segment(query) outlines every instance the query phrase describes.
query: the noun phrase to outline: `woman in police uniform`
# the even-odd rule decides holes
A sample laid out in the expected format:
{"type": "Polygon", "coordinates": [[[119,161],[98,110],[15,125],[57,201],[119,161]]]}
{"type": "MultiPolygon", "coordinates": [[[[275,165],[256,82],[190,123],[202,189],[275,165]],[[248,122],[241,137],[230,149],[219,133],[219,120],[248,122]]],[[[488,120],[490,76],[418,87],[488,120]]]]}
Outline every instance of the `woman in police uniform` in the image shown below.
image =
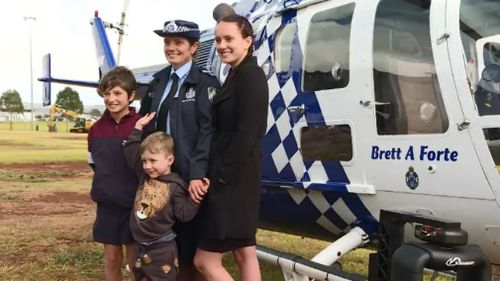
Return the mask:
{"type": "MultiPolygon", "coordinates": [[[[208,162],[211,140],[214,130],[211,117],[211,100],[216,93],[220,86],[216,78],[200,70],[193,60],[199,47],[200,32],[197,23],[181,20],[174,20],[165,22],[163,29],[153,31],[164,39],[164,51],[166,58],[170,65],[153,75],[154,79],[150,82],[148,95],[142,100],[140,113],[156,112],[155,118],[145,130],[150,132],[155,131],[163,131],[171,135],[174,139],[175,157],[173,171],[179,174],[189,185],[189,189],[200,194],[204,194],[202,180],[208,176],[208,162]]],[[[185,224],[176,223],[174,230],[178,235],[177,239],[180,263],[180,280],[202,280],[193,276],[194,268],[192,263],[196,247],[196,239],[193,222],[185,224]]]]}

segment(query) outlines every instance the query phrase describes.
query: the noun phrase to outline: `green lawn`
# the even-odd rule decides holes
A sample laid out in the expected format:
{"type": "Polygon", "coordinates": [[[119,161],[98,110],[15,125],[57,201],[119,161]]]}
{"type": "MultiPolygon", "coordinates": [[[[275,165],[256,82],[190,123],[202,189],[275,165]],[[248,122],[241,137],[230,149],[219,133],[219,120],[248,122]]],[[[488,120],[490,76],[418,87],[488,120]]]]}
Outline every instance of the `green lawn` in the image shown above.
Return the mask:
{"type": "Polygon", "coordinates": [[[0,130],[0,146],[2,153],[0,153],[0,163],[17,163],[64,162],[85,161],[87,156],[87,145],[86,134],[62,133],[54,133],[31,131],[20,131],[0,130]]]}
{"type": "MultiPolygon", "coordinates": [[[[28,122],[14,121],[12,124],[12,131],[32,131],[31,126],[31,122],[27,121],[28,122]]],[[[73,127],[73,122],[69,121],[59,121],[55,122],[59,132],[69,132],[69,128],[73,127]]],[[[34,121],[33,131],[47,132],[48,130],[47,122],[43,121],[34,121]],[[38,125],[38,130],[36,129],[38,125]]],[[[10,122],[2,121],[0,123],[0,131],[10,131],[10,122]]]]}

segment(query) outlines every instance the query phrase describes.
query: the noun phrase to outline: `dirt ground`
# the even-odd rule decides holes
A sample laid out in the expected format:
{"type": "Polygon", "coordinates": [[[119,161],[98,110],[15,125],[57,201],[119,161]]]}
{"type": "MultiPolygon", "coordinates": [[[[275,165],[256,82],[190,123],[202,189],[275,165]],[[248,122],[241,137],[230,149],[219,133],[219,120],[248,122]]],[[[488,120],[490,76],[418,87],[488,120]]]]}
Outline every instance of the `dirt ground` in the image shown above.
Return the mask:
{"type": "Polygon", "coordinates": [[[61,163],[14,163],[10,164],[0,163],[0,169],[13,169],[28,172],[41,171],[45,172],[45,171],[54,169],[79,171],[79,175],[83,177],[87,177],[91,175],[88,164],[85,162],[65,162],[61,163]]]}
{"type": "Polygon", "coordinates": [[[61,191],[55,190],[49,193],[45,188],[38,190],[32,189],[22,192],[22,201],[9,200],[5,201],[0,201],[0,207],[3,211],[0,214],[0,219],[13,219],[13,216],[26,217],[35,216],[58,215],[64,215],[82,213],[86,213],[93,208],[94,203],[91,201],[89,193],[90,187],[91,173],[86,163],[75,162],[77,163],[37,164],[0,164],[0,169],[10,170],[14,170],[19,174],[25,175],[42,174],[44,180],[57,180],[60,178],[64,179],[65,172],[61,174],[55,173],[45,173],[48,171],[66,171],[70,174],[72,179],[79,179],[88,180],[88,185],[75,186],[73,191],[61,191]]]}
{"type": "Polygon", "coordinates": [[[3,173],[0,182],[0,249],[0,280],[102,280],[102,268],[101,263],[102,257],[96,244],[92,242],[91,231],[95,213],[95,204],[91,201],[89,193],[91,180],[91,173],[86,163],[61,163],[53,164],[18,164],[0,165],[0,169],[3,173]],[[88,266],[90,271],[81,276],[79,272],[83,267],[88,266]],[[72,260],[84,257],[87,260],[75,265],[80,260],[72,260]],[[65,186],[69,179],[75,186],[65,186]],[[63,269],[69,266],[69,270],[63,269]]]}
{"type": "MultiPolygon", "coordinates": [[[[103,267],[101,246],[92,242],[91,231],[95,213],[95,204],[91,201],[89,193],[92,173],[87,164],[82,161],[72,163],[12,164],[0,164],[0,242],[0,281],[21,280],[79,280],[90,281],[103,280],[103,267]],[[69,181],[73,186],[66,186],[69,181]]],[[[500,270],[494,269],[496,276],[500,275],[500,270]]],[[[494,280],[500,280],[497,276],[494,280]]]]}
{"type": "MultiPolygon", "coordinates": [[[[15,170],[18,174],[28,175],[41,173],[44,174],[47,170],[60,171],[67,171],[71,173],[72,179],[81,179],[88,180],[89,185],[75,186],[73,191],[61,191],[55,190],[51,192],[44,189],[37,190],[33,189],[29,189],[29,191],[19,191],[22,195],[22,200],[14,200],[0,201],[0,209],[3,210],[0,214],[0,219],[12,220],[17,218],[23,218],[37,216],[52,216],[76,214],[86,214],[94,208],[94,204],[91,200],[89,195],[91,174],[88,170],[88,165],[85,163],[59,163],[57,164],[20,164],[0,165],[0,169],[15,170]]],[[[62,177],[55,174],[45,174],[43,179],[56,180],[62,177]]]]}

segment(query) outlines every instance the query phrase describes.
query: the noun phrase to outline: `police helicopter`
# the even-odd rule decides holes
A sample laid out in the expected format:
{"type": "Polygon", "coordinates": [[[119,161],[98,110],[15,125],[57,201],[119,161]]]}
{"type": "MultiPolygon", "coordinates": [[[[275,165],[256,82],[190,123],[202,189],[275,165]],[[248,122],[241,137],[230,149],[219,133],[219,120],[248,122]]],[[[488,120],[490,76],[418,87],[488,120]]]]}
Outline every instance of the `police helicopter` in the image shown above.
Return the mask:
{"type": "MultiPolygon", "coordinates": [[[[268,78],[269,92],[269,112],[263,146],[262,192],[259,227],[332,241],[331,245],[311,260],[315,263],[329,265],[346,253],[358,247],[377,241],[381,210],[391,210],[457,221],[468,234],[468,243],[478,244],[493,266],[500,263],[500,2],[493,0],[244,0],[231,5],[235,12],[247,17],[253,25],[255,33],[255,56],[268,78]]],[[[228,70],[215,52],[214,29],[202,31],[200,48],[196,64],[214,73],[223,82],[228,70]]],[[[116,65],[100,18],[96,14],[92,23],[101,71],[106,72],[116,65]]],[[[307,280],[305,276],[320,278],[316,267],[292,263],[280,263],[286,280],[307,280]]],[[[50,73],[50,57],[46,57],[44,84],[48,98],[51,81],[93,86],[98,83],[53,78],[50,73]]],[[[145,85],[160,66],[136,70],[137,80],[145,85]]],[[[279,255],[260,247],[259,258],[279,263],[279,255]]],[[[328,274],[323,280],[358,280],[328,274]]]]}

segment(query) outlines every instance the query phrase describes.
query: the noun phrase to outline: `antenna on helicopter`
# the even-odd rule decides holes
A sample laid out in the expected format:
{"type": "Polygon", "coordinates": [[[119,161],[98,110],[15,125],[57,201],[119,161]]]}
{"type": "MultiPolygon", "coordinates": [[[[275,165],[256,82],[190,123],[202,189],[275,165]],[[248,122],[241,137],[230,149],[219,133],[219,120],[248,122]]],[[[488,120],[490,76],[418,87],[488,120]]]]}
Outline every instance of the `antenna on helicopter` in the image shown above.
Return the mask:
{"type": "Polygon", "coordinates": [[[121,53],[121,48],[123,40],[123,36],[125,33],[125,25],[126,12],[128,8],[129,4],[129,0],[124,0],[124,3],[123,8],[121,14],[121,19],[119,24],[117,25],[114,24],[109,22],[104,22],[103,20],[104,27],[114,29],[118,32],[119,36],[118,37],[118,42],[117,55],[116,64],[119,65],[121,53]]]}
{"type": "Polygon", "coordinates": [[[123,9],[121,15],[121,19],[119,24],[119,28],[117,29],[119,34],[118,41],[117,60],[117,64],[118,66],[120,62],[121,48],[123,40],[124,30],[125,26],[125,22],[126,12],[128,8],[129,4],[129,0],[124,0],[124,4],[123,9]]]}

